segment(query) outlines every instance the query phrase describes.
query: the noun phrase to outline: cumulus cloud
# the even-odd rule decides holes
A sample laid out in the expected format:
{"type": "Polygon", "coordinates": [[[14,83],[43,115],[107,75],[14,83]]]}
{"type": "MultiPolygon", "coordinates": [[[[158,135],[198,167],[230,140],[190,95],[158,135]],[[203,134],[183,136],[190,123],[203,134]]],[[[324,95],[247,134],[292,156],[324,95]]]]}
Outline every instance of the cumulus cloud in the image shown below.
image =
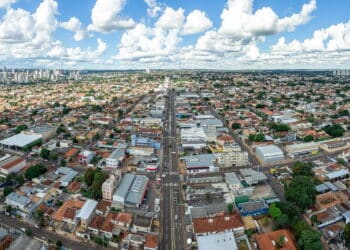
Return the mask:
{"type": "Polygon", "coordinates": [[[68,21],[61,23],[60,24],[61,27],[67,30],[75,33],[74,36],[74,40],[76,41],[80,41],[84,39],[89,37],[89,35],[87,31],[82,27],[82,25],[81,21],[77,18],[75,17],[71,17],[68,21]]]}
{"type": "Polygon", "coordinates": [[[12,4],[17,2],[17,0],[0,0],[0,8],[10,8],[10,7],[12,4]]]}
{"type": "Polygon", "coordinates": [[[123,9],[126,3],[126,0],[97,0],[91,12],[91,17],[92,23],[88,26],[88,30],[106,33],[122,29],[126,29],[131,28],[135,25],[135,21],[131,18],[125,17],[120,16],[120,13],[123,9]]]}
{"type": "Polygon", "coordinates": [[[144,1],[146,4],[148,8],[147,7],[147,12],[148,16],[153,17],[151,18],[157,17],[160,12],[161,12],[162,8],[160,4],[155,0],[144,0],[144,1]]]}
{"type": "Polygon", "coordinates": [[[180,8],[177,10],[172,9],[174,8],[167,7],[156,23],[155,26],[160,28],[164,30],[179,29],[181,28],[184,22],[185,18],[184,13],[184,9],[180,8]]]}
{"type": "Polygon", "coordinates": [[[207,17],[205,12],[203,11],[198,10],[194,10],[186,17],[186,21],[183,28],[182,33],[184,35],[189,35],[198,33],[203,32],[211,28],[213,24],[211,20],[207,17]]]}

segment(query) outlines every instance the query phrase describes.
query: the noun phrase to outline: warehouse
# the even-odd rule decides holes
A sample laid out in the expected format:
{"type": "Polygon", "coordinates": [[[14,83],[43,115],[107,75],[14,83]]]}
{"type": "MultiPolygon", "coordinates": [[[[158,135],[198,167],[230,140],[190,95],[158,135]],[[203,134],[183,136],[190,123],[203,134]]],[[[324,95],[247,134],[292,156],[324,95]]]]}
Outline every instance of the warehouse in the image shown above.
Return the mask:
{"type": "Polygon", "coordinates": [[[286,146],[286,150],[288,154],[291,158],[306,157],[304,156],[316,155],[318,152],[318,144],[314,142],[307,142],[309,143],[304,143],[288,145],[286,146]]]}
{"type": "Polygon", "coordinates": [[[114,192],[113,197],[113,201],[119,205],[134,206],[138,207],[141,206],[147,191],[148,183],[149,180],[147,176],[142,175],[138,175],[127,173],[129,174],[125,174],[120,183],[116,191],[114,192]]]}
{"type": "Polygon", "coordinates": [[[0,148],[5,148],[19,150],[17,149],[22,149],[27,146],[33,144],[34,144],[37,142],[42,141],[42,137],[41,135],[33,134],[27,134],[21,133],[19,134],[18,134],[8,138],[1,141],[0,142],[0,148]]]}
{"type": "Polygon", "coordinates": [[[256,154],[260,161],[265,164],[265,163],[269,163],[276,162],[284,160],[284,155],[282,150],[278,147],[274,145],[270,145],[266,146],[260,146],[256,148],[256,154]]]}

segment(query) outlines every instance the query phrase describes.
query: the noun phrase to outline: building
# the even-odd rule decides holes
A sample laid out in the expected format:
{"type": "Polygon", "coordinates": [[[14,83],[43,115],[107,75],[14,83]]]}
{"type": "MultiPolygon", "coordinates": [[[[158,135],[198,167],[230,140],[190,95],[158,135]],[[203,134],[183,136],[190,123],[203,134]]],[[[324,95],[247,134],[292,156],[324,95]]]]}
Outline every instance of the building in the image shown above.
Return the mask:
{"type": "Polygon", "coordinates": [[[42,141],[42,137],[41,135],[33,134],[27,134],[21,133],[0,141],[0,148],[4,148],[17,150],[22,149],[29,145],[38,143],[42,141]]]}
{"type": "Polygon", "coordinates": [[[229,152],[219,153],[216,155],[218,164],[221,167],[244,166],[248,165],[249,161],[249,157],[247,152],[245,151],[231,151],[229,152]]]}
{"type": "Polygon", "coordinates": [[[304,156],[316,155],[318,152],[319,148],[317,143],[313,142],[307,142],[309,143],[304,143],[288,145],[286,146],[286,150],[288,154],[291,158],[306,157],[304,156]]]}
{"type": "Polygon", "coordinates": [[[280,229],[282,230],[273,231],[268,233],[262,234],[260,234],[256,236],[256,240],[260,250],[267,250],[276,249],[277,245],[281,244],[278,248],[278,249],[285,250],[297,250],[296,244],[294,238],[294,237],[290,231],[285,229],[280,229]],[[285,237],[282,243],[279,243],[281,237],[285,237]]]}
{"type": "Polygon", "coordinates": [[[81,208],[76,216],[76,218],[80,220],[81,226],[82,226],[86,229],[88,226],[90,222],[92,217],[94,216],[96,207],[98,203],[94,200],[88,199],[84,204],[82,208],[81,208]]]}
{"type": "Polygon", "coordinates": [[[238,250],[237,244],[236,243],[234,234],[231,232],[219,232],[221,233],[212,234],[197,236],[196,238],[197,240],[198,250],[224,250],[222,249],[238,250]]]}
{"type": "Polygon", "coordinates": [[[285,160],[284,159],[284,155],[282,150],[278,147],[274,145],[269,145],[265,146],[258,146],[256,149],[256,155],[263,164],[276,162],[285,160]]]}
{"type": "Polygon", "coordinates": [[[113,151],[107,159],[106,157],[106,167],[114,168],[118,168],[121,164],[124,158],[125,154],[125,150],[123,149],[117,149],[113,151]]]}
{"type": "Polygon", "coordinates": [[[147,191],[148,187],[149,178],[147,176],[141,175],[137,175],[129,173],[125,174],[120,183],[117,189],[114,193],[113,196],[113,202],[114,202],[121,205],[140,207],[143,202],[144,197],[147,191]]]}
{"type": "Polygon", "coordinates": [[[49,139],[54,137],[56,134],[57,127],[52,125],[38,125],[40,126],[36,126],[29,128],[23,133],[28,134],[33,134],[42,136],[42,138],[44,142],[49,140],[49,139]]]}
{"type": "Polygon", "coordinates": [[[85,164],[89,164],[91,162],[95,155],[95,153],[91,151],[85,150],[81,151],[78,155],[79,164],[80,163],[85,164]]]}
{"type": "Polygon", "coordinates": [[[216,165],[216,159],[214,154],[201,154],[197,155],[193,155],[181,158],[181,162],[185,164],[188,173],[199,173],[210,172],[214,172],[219,170],[217,166],[216,165]]]}
{"type": "Polygon", "coordinates": [[[258,200],[254,201],[244,202],[237,205],[237,207],[239,211],[242,216],[254,216],[268,213],[269,206],[266,204],[264,200],[258,200]]]}
{"type": "Polygon", "coordinates": [[[239,214],[235,212],[234,213],[227,215],[218,215],[213,217],[197,218],[196,218],[192,220],[193,224],[193,230],[196,236],[201,235],[215,234],[221,232],[232,232],[237,235],[243,234],[244,232],[244,225],[242,220],[239,214]]]}
{"type": "Polygon", "coordinates": [[[4,157],[0,158],[0,176],[2,177],[6,177],[8,174],[13,173],[17,173],[23,169],[26,165],[26,161],[24,158],[16,156],[5,155],[4,157]]]}
{"type": "Polygon", "coordinates": [[[103,199],[112,200],[114,191],[119,181],[116,177],[115,175],[111,175],[107,180],[106,179],[102,185],[102,195],[103,199]]]}
{"type": "Polygon", "coordinates": [[[228,173],[225,173],[225,180],[230,189],[236,192],[240,191],[243,187],[241,182],[237,176],[236,173],[232,172],[228,173]]]}
{"type": "Polygon", "coordinates": [[[14,208],[22,210],[25,210],[25,208],[30,202],[30,198],[29,198],[25,196],[20,195],[15,192],[11,192],[13,193],[8,194],[5,199],[5,203],[8,205],[10,205],[14,208]]]}
{"type": "Polygon", "coordinates": [[[344,69],[340,69],[336,70],[333,70],[333,76],[350,76],[350,70],[344,69]]]}

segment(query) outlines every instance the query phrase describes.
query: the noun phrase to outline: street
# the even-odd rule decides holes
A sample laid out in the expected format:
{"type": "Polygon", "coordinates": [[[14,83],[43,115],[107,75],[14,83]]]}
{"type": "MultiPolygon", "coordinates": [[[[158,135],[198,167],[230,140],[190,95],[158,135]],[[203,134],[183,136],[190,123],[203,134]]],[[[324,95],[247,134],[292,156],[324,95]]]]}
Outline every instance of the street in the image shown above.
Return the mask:
{"type": "Polygon", "coordinates": [[[184,228],[183,224],[184,214],[181,199],[179,183],[180,180],[177,167],[178,157],[178,152],[176,136],[175,98],[174,91],[170,90],[167,101],[167,106],[165,114],[163,146],[163,159],[161,171],[162,176],[161,199],[161,236],[160,249],[165,250],[185,249],[185,241],[183,236],[184,228]]]}

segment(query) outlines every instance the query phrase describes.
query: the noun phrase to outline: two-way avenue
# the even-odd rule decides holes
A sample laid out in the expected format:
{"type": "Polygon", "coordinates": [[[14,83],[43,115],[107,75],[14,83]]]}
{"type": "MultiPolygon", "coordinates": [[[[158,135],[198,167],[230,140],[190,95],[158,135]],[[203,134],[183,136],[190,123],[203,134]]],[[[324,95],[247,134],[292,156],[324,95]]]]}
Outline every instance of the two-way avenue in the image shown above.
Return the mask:
{"type": "Polygon", "coordinates": [[[165,250],[185,249],[183,233],[183,219],[180,200],[181,199],[179,183],[180,180],[177,167],[178,157],[176,130],[175,103],[175,93],[173,90],[169,90],[167,101],[167,106],[165,114],[164,127],[163,150],[163,162],[161,172],[162,177],[161,200],[161,236],[160,249],[165,250]]]}

